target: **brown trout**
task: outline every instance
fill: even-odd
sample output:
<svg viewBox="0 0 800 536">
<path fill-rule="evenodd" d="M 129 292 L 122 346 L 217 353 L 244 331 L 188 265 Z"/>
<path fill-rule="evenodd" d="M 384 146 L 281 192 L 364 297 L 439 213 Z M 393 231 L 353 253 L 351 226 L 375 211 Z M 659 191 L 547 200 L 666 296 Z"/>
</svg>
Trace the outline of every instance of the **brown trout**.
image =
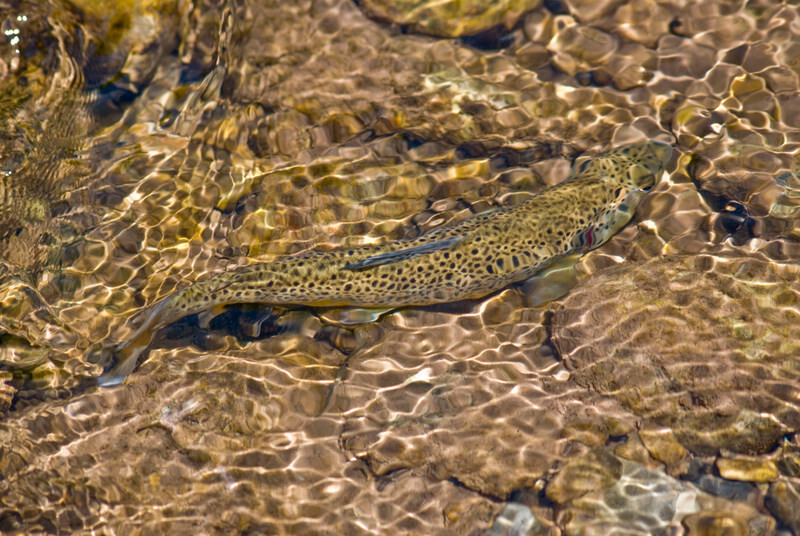
<svg viewBox="0 0 800 536">
<path fill-rule="evenodd" d="M 661 177 L 672 152 L 671 146 L 657 141 L 619 147 L 576 163 L 565 181 L 534 196 L 519 206 L 486 212 L 451 226 L 446 226 L 412 240 L 324 252 L 312 251 L 272 262 L 248 265 L 220 274 L 171 294 L 156 304 L 132 338 L 115 349 L 111 368 L 99 377 L 98 383 L 104 387 L 119 384 L 132 372 L 159 329 L 184 317 L 218 305 L 253 302 L 269 304 L 322 307 L 353 306 L 368 309 L 382 309 L 406 306 L 421 306 L 483 297 L 508 285 L 526 280 L 566 257 L 582 253 L 598 247 L 629 222 L 640 199 Z"/>
</svg>

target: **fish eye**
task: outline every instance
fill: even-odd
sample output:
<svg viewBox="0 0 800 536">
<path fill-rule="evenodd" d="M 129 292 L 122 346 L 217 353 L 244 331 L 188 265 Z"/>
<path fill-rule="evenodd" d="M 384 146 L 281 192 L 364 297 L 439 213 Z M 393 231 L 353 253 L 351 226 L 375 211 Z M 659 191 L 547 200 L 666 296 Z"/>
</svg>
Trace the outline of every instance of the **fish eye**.
<svg viewBox="0 0 800 536">
<path fill-rule="evenodd" d="M 642 187 L 639 189 L 646 192 L 651 190 L 652 189 L 652 185 L 647 185 Z"/>
</svg>

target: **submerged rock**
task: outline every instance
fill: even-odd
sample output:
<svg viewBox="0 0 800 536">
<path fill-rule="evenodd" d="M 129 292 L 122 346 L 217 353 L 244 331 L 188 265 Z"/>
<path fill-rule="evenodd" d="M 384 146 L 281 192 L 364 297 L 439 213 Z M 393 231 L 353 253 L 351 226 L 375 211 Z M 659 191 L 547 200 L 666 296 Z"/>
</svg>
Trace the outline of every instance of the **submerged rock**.
<svg viewBox="0 0 800 536">
<path fill-rule="evenodd" d="M 690 536 L 712 536 L 716 535 L 735 536 L 746 536 L 752 533 L 745 518 L 735 513 L 725 512 L 717 512 L 711 511 L 691 515 L 684 519 L 683 524 L 686 529 L 686 534 Z"/>
<path fill-rule="evenodd" d="M 554 313 L 553 340 L 577 384 L 615 398 L 632 412 L 656 424 L 670 428 L 679 442 L 696 454 L 715 454 L 722 448 L 736 453 L 757 454 L 773 450 L 781 436 L 800 429 L 800 378 L 796 363 L 800 333 L 800 314 L 796 308 L 800 298 L 796 266 L 758 259 L 702 255 L 694 257 L 669 257 L 640 264 L 615 267 L 584 280 Z"/>
<path fill-rule="evenodd" d="M 771 484 L 765 499 L 765 503 L 768 509 L 780 520 L 784 523 L 796 534 L 800 534 L 800 516 L 797 515 L 800 510 L 800 484 L 787 479 L 778 481 Z"/>
<path fill-rule="evenodd" d="M 484 536 L 543 536 L 550 533 L 526 505 L 511 503 L 505 507 L 495 519 L 492 525 L 484 534 Z"/>
<path fill-rule="evenodd" d="M 623 535 L 680 534 L 682 524 L 689 534 L 772 534 L 775 527 L 774 521 L 747 504 L 714 497 L 702 491 L 692 484 L 670 477 L 662 471 L 648 468 L 638 463 L 616 458 L 620 475 L 613 485 L 593 492 L 563 504 L 558 516 L 568 534 L 601 535 Z"/>
<path fill-rule="evenodd" d="M 562 417 L 554 411 L 555 401 L 536 384 L 552 363 L 549 359 L 524 350 L 523 342 L 544 336 L 540 326 L 531 325 L 531 318 L 518 319 L 512 330 L 508 335 L 521 343 L 519 348 L 509 346 L 497 352 L 495 330 L 481 325 L 479 318 L 463 326 L 450 325 L 448 314 L 427 313 L 416 319 L 397 315 L 386 320 L 412 323 L 405 330 L 386 333 L 378 343 L 352 356 L 349 367 L 351 372 L 333 398 L 336 408 L 348 416 L 342 435 L 342 446 L 353 455 L 364 459 L 375 474 L 382 478 L 404 469 L 437 480 L 452 479 L 483 494 L 505 499 L 515 490 L 531 487 L 557 459 L 562 448 Z M 427 332 L 414 332 L 417 324 L 428 324 Z M 472 333 L 469 345 L 464 344 L 467 331 Z"/>
<path fill-rule="evenodd" d="M 639 436 L 642 442 L 652 457 L 664 463 L 670 468 L 680 465 L 687 460 L 689 454 L 686 450 L 675 438 L 673 433 L 668 429 L 644 429 L 639 431 Z"/>
<path fill-rule="evenodd" d="M 596 491 L 609 487 L 619 480 L 622 472 L 622 464 L 616 457 L 601 448 L 591 450 L 581 457 L 566 464 L 556 475 L 546 488 L 547 497 L 557 503 L 564 503 L 590 492 Z"/>
<path fill-rule="evenodd" d="M 775 463 L 771 460 L 733 458 L 721 458 L 717 460 L 716 466 L 721 476 L 725 479 L 754 482 L 764 482 L 774 480 L 778 475 L 778 469 Z"/>
</svg>

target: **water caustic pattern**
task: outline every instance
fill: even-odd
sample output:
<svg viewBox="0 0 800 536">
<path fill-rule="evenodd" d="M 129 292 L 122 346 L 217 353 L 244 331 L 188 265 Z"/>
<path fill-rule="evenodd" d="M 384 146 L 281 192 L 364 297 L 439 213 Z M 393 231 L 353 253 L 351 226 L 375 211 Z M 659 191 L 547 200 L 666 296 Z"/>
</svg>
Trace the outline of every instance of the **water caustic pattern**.
<svg viewBox="0 0 800 536">
<path fill-rule="evenodd" d="M 798 331 L 800 311 L 800 10 L 792 2 L 497 2 L 490 11 L 474 3 L 349 1 L 251 2 L 228 1 L 50 2 L 9 3 L 1 8 L 0 81 L 0 532 L 11 534 L 799 534 L 800 474 Z M 222 302 L 154 322 L 144 333 L 147 358 L 119 387 L 96 386 L 113 350 L 133 340 L 153 308 L 207 282 L 318 252 L 328 260 L 342 251 L 374 251 L 372 266 L 357 266 L 354 275 L 391 265 L 392 244 L 414 245 L 495 214 L 515 214 L 614 147 L 652 142 L 673 147 L 665 178 L 640 197 L 631 221 L 599 247 L 586 243 L 573 276 L 494 288 L 489 296 L 364 314 L 330 307 Z M 402 263 L 447 251 L 417 250 Z"/>
</svg>

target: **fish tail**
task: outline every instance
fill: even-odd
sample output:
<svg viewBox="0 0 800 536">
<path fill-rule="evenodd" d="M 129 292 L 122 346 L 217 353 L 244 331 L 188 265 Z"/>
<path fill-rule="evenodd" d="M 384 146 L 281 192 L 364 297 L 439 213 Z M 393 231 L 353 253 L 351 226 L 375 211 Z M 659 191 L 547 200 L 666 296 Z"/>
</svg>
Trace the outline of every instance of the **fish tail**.
<svg viewBox="0 0 800 536">
<path fill-rule="evenodd" d="M 98 379 L 98 385 L 106 387 L 120 384 L 135 370 L 142 356 L 149 347 L 159 329 L 186 316 L 200 312 L 218 303 L 226 303 L 226 298 L 209 300 L 208 296 L 227 288 L 238 280 L 237 273 L 228 273 L 197 283 L 168 296 L 156 304 L 148 314 L 145 320 L 130 339 L 119 345 L 113 350 L 110 364 Z"/>
<path fill-rule="evenodd" d="M 171 321 L 171 312 L 177 299 L 184 291 L 180 291 L 164 299 L 155 306 L 143 323 L 134 334 L 132 338 L 117 346 L 112 353 L 112 360 L 98 380 L 98 385 L 104 387 L 114 386 L 123 382 L 127 376 L 133 372 L 138 364 L 142 355 L 150 345 L 158 329 Z"/>
<path fill-rule="evenodd" d="M 111 364 L 97 380 L 97 384 L 102 387 L 109 387 L 121 384 L 135 369 L 139 362 L 140 357 L 149 346 L 153 336 L 151 332 L 145 332 L 137 338 L 135 338 L 115 348 L 113 352 Z"/>
</svg>

